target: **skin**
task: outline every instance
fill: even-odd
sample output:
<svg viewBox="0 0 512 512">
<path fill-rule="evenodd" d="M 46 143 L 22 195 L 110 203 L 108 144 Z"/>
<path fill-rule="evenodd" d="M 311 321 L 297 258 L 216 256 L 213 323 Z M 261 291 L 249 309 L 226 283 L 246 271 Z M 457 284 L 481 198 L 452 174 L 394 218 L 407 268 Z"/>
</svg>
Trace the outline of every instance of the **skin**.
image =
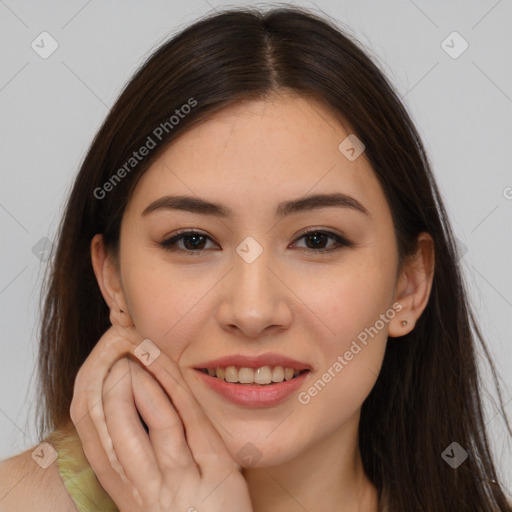
<svg viewBox="0 0 512 512">
<path fill-rule="evenodd" d="M 398 274 L 398 256 L 390 208 L 364 152 L 351 162 L 337 148 L 351 132 L 321 102 L 286 93 L 260 100 L 234 104 L 179 137 L 151 166 L 138 183 L 122 219 L 119 261 L 106 254 L 100 234 L 92 240 L 91 254 L 96 277 L 113 319 L 135 327 L 141 337 L 150 339 L 170 360 L 176 362 L 191 393 L 208 416 L 234 461 L 240 448 L 251 441 L 261 456 L 256 465 L 243 468 L 254 511 L 330 510 L 377 511 L 377 492 L 364 473 L 357 445 L 357 435 L 361 406 L 376 382 L 388 339 L 409 333 L 426 306 L 431 289 L 434 264 L 432 237 L 425 233 L 420 234 L 417 253 Z M 307 404 L 300 404 L 296 394 L 275 407 L 249 409 L 228 402 L 207 387 L 193 369 L 198 363 L 229 354 L 257 354 L 272 351 L 309 363 L 313 369 L 300 391 L 307 390 L 349 349 L 353 340 L 397 303 L 402 307 L 355 357 Z M 273 214 L 278 203 L 311 194 L 336 192 L 350 195 L 365 206 L 369 216 L 348 208 L 330 207 L 298 213 L 279 220 Z M 193 195 L 231 207 L 235 216 L 223 219 L 189 212 L 162 210 L 140 215 L 149 204 L 167 194 Z M 300 238 L 307 227 L 336 233 L 355 243 L 322 255 L 309 238 Z M 176 244 L 182 251 L 169 251 L 158 244 L 184 228 L 196 230 L 209 237 L 196 250 L 188 238 Z M 254 238 L 264 251 L 254 262 L 248 264 L 235 250 L 248 235 Z M 319 242 L 320 249 L 337 245 L 331 238 Z"/>
</svg>

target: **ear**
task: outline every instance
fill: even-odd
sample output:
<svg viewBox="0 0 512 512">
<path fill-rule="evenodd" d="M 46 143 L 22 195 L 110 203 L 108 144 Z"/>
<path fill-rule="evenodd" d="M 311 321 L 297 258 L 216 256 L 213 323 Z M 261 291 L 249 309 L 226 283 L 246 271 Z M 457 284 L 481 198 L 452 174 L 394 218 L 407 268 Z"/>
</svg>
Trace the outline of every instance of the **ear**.
<svg viewBox="0 0 512 512">
<path fill-rule="evenodd" d="M 434 242 L 430 234 L 423 232 L 418 236 L 417 245 L 417 250 L 415 254 L 404 262 L 403 268 L 397 281 L 395 293 L 395 301 L 401 304 L 402 308 L 390 322 L 388 334 L 391 337 L 398 337 L 407 334 L 413 330 L 417 320 L 421 315 L 427 305 L 431 290 L 434 272 L 435 261 Z"/>
<path fill-rule="evenodd" d="M 129 314 L 124 295 L 121 285 L 118 267 L 113 260 L 113 256 L 106 251 L 102 234 L 96 234 L 91 241 L 91 258 L 94 271 L 101 293 L 110 310 L 110 320 L 112 324 L 127 327 L 134 324 Z"/>
</svg>

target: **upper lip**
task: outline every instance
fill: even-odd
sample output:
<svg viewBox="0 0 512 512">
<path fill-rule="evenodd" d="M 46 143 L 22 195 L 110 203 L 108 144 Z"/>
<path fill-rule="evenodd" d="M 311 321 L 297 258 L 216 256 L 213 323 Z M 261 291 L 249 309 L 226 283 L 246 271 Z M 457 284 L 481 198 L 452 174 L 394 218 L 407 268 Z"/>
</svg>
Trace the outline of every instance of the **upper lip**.
<svg viewBox="0 0 512 512">
<path fill-rule="evenodd" d="M 286 356 L 275 353 L 266 353 L 254 356 L 241 354 L 222 357 L 199 364 L 194 367 L 197 369 L 210 369 L 220 367 L 235 366 L 239 367 L 258 368 L 265 366 L 279 366 L 288 367 L 299 370 L 311 370 L 311 366 L 305 363 Z"/>
</svg>

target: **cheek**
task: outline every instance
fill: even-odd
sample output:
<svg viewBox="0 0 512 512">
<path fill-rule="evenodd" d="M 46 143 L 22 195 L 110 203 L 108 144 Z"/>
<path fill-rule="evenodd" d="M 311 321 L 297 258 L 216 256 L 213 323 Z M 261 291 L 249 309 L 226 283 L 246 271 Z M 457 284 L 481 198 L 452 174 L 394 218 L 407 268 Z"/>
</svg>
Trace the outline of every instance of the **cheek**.
<svg viewBox="0 0 512 512">
<path fill-rule="evenodd" d="M 345 267 L 342 272 L 333 274 L 331 283 L 325 286 L 323 290 L 311 295 L 308 303 L 314 311 L 322 312 L 322 319 L 329 328 L 322 337 L 318 337 L 319 349 L 323 359 L 321 367 L 301 398 L 301 402 L 314 418 L 323 418 L 324 427 L 327 431 L 346 421 L 358 411 L 373 387 L 380 372 L 388 337 L 389 322 L 395 317 L 396 312 L 392 305 L 394 286 L 394 270 L 392 257 L 388 264 L 378 264 L 377 260 L 362 260 L 348 271 Z"/>
<path fill-rule="evenodd" d="M 326 296 L 318 293 L 308 303 L 312 310 L 322 312 L 322 322 L 330 328 L 325 328 L 322 335 L 316 337 L 317 355 L 321 358 L 321 362 L 298 400 L 303 408 L 304 424 L 311 426 L 310 436 L 315 437 L 327 434 L 346 422 L 356 414 L 371 391 L 379 375 L 386 347 L 389 322 L 395 317 L 395 310 L 389 305 L 390 291 L 386 286 L 374 286 L 366 279 L 356 280 L 340 278 L 337 284 L 330 289 L 332 300 L 326 300 Z M 323 309 L 315 309 L 315 303 L 318 308 L 323 304 Z"/>
<path fill-rule="evenodd" d="M 184 348 L 186 340 L 193 334 L 193 328 L 190 324 L 191 319 L 196 318 L 199 309 L 196 305 L 206 293 L 203 289 L 205 285 L 184 275 L 177 270 L 170 273 L 171 267 L 163 265 L 143 265 L 143 258 L 137 258 L 135 254 L 133 259 L 127 257 L 123 279 L 123 287 L 130 314 L 138 332 L 144 337 L 152 340 L 161 350 L 165 350 L 166 354 L 177 360 Z"/>
<path fill-rule="evenodd" d="M 396 313 L 391 304 L 394 288 L 392 265 L 377 265 L 361 258 L 350 267 L 344 266 L 322 280 L 316 279 L 317 287 L 309 286 L 315 279 L 310 272 L 307 283 L 302 281 L 303 288 L 296 293 L 307 298 L 308 313 L 307 317 L 311 320 L 310 330 L 316 325 L 315 338 L 317 356 L 320 358 L 314 382 L 309 385 L 302 403 L 309 402 L 318 417 L 327 417 L 334 414 L 328 410 L 335 403 L 337 408 L 332 421 L 336 422 L 350 417 L 361 405 L 370 392 L 380 371 L 388 337 L 389 322 L 393 319 Z"/>
<path fill-rule="evenodd" d="M 364 349 L 351 360 L 345 364 L 331 364 L 315 375 L 298 397 L 299 407 L 302 412 L 301 425 L 309 432 L 309 436 L 313 439 L 321 439 L 349 421 L 358 414 L 363 403 L 371 391 L 377 379 L 382 359 L 384 344 L 379 343 Z"/>
<path fill-rule="evenodd" d="M 348 349 L 352 340 L 361 334 L 360 338 L 377 323 L 377 331 L 382 331 L 381 338 L 386 339 L 389 321 L 394 313 L 391 304 L 394 289 L 393 272 L 392 266 L 370 264 L 367 259 L 362 258 L 347 265 L 331 266 L 328 271 L 320 269 L 313 269 L 294 279 L 294 291 L 298 297 L 304 298 L 304 315 L 302 321 L 311 321 L 310 328 L 315 330 L 316 338 L 322 341 L 326 350 L 330 354 Z M 383 324 L 380 319 L 387 314 Z"/>
<path fill-rule="evenodd" d="M 205 325 L 212 320 L 219 291 L 222 287 L 226 269 L 197 264 L 181 265 L 166 261 L 164 257 L 155 253 L 154 249 L 148 250 L 138 249 L 134 240 L 130 249 L 125 249 L 122 271 L 123 288 L 130 313 L 137 330 L 142 336 L 151 340 L 172 359 L 178 361 L 191 340 L 197 340 L 204 336 Z"/>
</svg>

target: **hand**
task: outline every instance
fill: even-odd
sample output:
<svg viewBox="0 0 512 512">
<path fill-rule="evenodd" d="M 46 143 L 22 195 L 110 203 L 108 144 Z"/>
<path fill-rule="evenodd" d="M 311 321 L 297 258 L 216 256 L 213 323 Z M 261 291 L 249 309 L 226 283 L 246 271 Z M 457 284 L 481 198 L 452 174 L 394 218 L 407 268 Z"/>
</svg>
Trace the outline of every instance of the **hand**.
<svg viewBox="0 0 512 512">
<path fill-rule="evenodd" d="M 193 512 L 252 511 L 248 489 L 239 464 L 231 457 L 220 436 L 188 388 L 176 363 L 162 353 L 147 367 L 129 357 L 143 339 L 134 329 L 116 326 L 109 329 L 95 347 L 77 375 L 70 415 L 82 442 L 83 449 L 100 483 L 115 502 L 121 512 Z M 107 455 L 109 449 L 119 473 L 114 472 Z M 139 419 L 138 411 L 149 428 L 148 437 Z"/>
<path fill-rule="evenodd" d="M 70 415 L 75 426 L 89 414 L 94 427 L 97 431 L 100 443 L 107 456 L 112 467 L 124 478 L 124 471 L 116 455 L 106 424 L 103 405 L 102 389 L 105 377 L 114 363 L 127 355 L 132 354 L 135 348 L 143 341 L 143 337 L 137 332 L 133 325 L 128 327 L 113 324 L 103 335 L 95 346 L 82 366 L 76 376 L 74 390 L 70 410 Z M 111 321 L 113 320 L 111 312 Z"/>
</svg>

